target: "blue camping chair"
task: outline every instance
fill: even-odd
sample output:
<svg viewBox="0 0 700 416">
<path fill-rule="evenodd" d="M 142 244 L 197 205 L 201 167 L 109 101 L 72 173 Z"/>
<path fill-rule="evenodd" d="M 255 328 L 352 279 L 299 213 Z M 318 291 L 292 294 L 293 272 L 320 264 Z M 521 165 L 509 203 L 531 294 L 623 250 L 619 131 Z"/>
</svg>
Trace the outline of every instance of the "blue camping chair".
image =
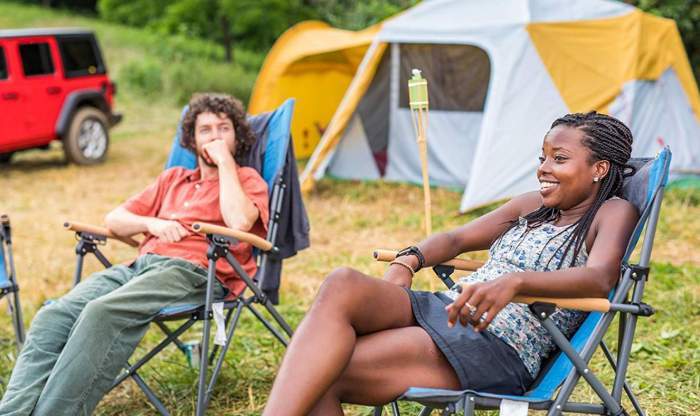
<svg viewBox="0 0 700 416">
<path fill-rule="evenodd" d="M 671 156 L 670 148 L 666 147 L 654 158 L 635 158 L 629 162 L 637 169 L 636 173 L 625 181 L 624 190 L 625 198 L 635 205 L 638 210 L 640 217 L 628 244 L 622 263 L 620 280 L 607 299 L 598 299 L 603 307 L 587 309 L 590 313 L 570 340 L 563 335 L 549 318 L 557 304 L 545 302 L 535 302 L 530 305 L 530 310 L 550 333 L 559 350 L 548 359 L 528 392 L 521 396 L 505 395 L 469 390 L 460 391 L 414 387 L 408 389 L 396 400 L 417 402 L 425 406 L 419 415 L 426 416 L 439 408 L 445 416 L 462 410 L 466 416 L 473 416 L 475 409 L 499 409 L 502 402 L 507 400 L 526 403 L 530 409 L 547 411 L 549 416 L 561 415 L 563 411 L 588 414 L 627 415 L 622 406 L 622 392 L 625 392 L 637 414 L 641 416 L 645 414 L 626 380 L 626 374 L 638 317 L 647 317 L 654 314 L 654 309 L 642 301 L 645 283 L 649 276 L 649 263 L 665 185 L 668 179 Z M 599 345 L 615 374 L 612 390 L 608 390 L 587 365 Z M 579 403 L 570 401 L 570 397 L 581 376 L 588 383 L 602 403 Z M 620 313 L 616 357 L 603 339 L 616 313 Z M 450 276 L 456 270 L 475 270 L 471 268 L 459 268 L 461 262 L 435 266 L 434 270 L 448 287 L 455 285 Z M 635 264 L 630 263 L 630 258 L 646 225 L 639 261 Z M 376 252 L 374 256 L 380 260 L 386 260 L 396 253 Z M 393 415 L 399 415 L 398 402 L 391 402 Z M 383 409 L 378 407 L 375 411 L 375 416 L 381 416 Z"/>
<path fill-rule="evenodd" d="M 265 240 L 251 234 L 223 227 L 217 227 L 202 223 L 194 223 L 193 230 L 206 234 L 209 242 L 208 258 L 209 262 L 206 297 L 202 304 L 183 304 L 164 308 L 153 321 L 167 337 L 132 365 L 128 363 L 124 371 L 113 383 L 112 389 L 128 378 L 132 378 L 145 394 L 147 398 L 162 415 L 169 415 L 168 411 L 153 391 L 138 374 L 138 370 L 168 345 L 174 344 L 191 359 L 192 347 L 182 343 L 178 338 L 198 321 L 203 321 L 204 328 L 200 347 L 198 392 L 196 414 L 204 415 L 243 309 L 248 310 L 286 347 L 292 334 L 292 329 L 276 309 L 268 294 L 261 289 L 269 273 L 271 261 L 279 258 L 278 235 L 281 211 L 287 187 L 282 173 L 286 163 L 290 163 L 287 154 L 290 143 L 290 126 L 295 100 L 289 99 L 273 112 L 247 118 L 252 125 L 260 127 L 256 131 L 259 140 L 264 138 L 261 175 L 268 185 L 270 200 L 270 219 L 267 236 Z M 72 222 L 64 224 L 69 230 L 76 231 L 79 241 L 76 248 L 77 260 L 75 283 L 79 283 L 84 259 L 88 253 L 94 254 L 105 267 L 111 267 L 110 263 L 100 251 L 97 245 L 104 244 L 107 238 L 115 238 L 132 245 L 138 244 L 134 239 L 118 237 L 105 228 Z M 219 258 L 228 261 L 247 286 L 246 292 L 234 300 L 225 302 L 212 296 L 215 278 L 215 263 Z M 217 344 L 210 353 L 210 324 L 213 317 L 212 306 L 216 302 L 223 302 L 227 313 L 225 320 L 227 339 L 220 352 Z M 229 246 L 238 240 L 250 243 L 255 247 L 258 265 L 256 276 L 249 276 L 229 251 Z M 179 127 L 165 168 L 180 166 L 193 169 L 197 164 L 196 156 L 192 152 L 181 147 L 179 142 L 181 131 Z M 166 321 L 185 321 L 174 330 L 167 326 Z M 256 308 L 256 304 L 267 310 L 274 323 L 269 320 Z M 210 365 L 215 366 L 207 383 L 207 373 Z M 188 110 L 185 106 L 182 115 Z"/>
<path fill-rule="evenodd" d="M 10 312 L 15 335 L 15 339 L 18 352 L 21 348 L 25 339 L 25 332 L 18 290 L 19 292 L 19 287 L 16 280 L 14 261 L 12 251 L 12 244 L 10 220 L 6 214 L 0 217 L 0 299 L 7 296 L 9 312 Z"/>
</svg>

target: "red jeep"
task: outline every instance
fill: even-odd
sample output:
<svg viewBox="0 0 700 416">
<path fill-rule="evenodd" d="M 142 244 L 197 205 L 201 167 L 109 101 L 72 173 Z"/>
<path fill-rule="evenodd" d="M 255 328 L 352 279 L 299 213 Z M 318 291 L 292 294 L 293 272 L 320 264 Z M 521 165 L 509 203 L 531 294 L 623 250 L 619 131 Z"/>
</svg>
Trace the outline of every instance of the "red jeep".
<svg viewBox="0 0 700 416">
<path fill-rule="evenodd" d="M 34 148 L 48 148 L 49 142 L 61 139 L 66 157 L 69 161 L 79 164 L 92 164 L 102 162 L 106 157 L 109 141 L 108 129 L 120 121 L 122 116 L 112 111 L 116 85 L 107 77 L 107 70 L 96 39 L 91 31 L 80 29 L 24 29 L 20 30 L 0 30 L 0 163 L 8 163 L 14 152 Z"/>
</svg>

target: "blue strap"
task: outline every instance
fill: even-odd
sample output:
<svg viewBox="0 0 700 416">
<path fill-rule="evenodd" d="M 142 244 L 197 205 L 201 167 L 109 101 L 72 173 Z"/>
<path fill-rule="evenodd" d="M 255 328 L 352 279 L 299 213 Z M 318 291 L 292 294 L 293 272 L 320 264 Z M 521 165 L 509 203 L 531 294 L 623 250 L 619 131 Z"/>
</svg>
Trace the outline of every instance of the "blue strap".
<svg viewBox="0 0 700 416">
<path fill-rule="evenodd" d="M 0 287 L 5 287 L 10 285 L 9 278 L 7 272 L 7 266 L 5 260 L 5 253 L 4 255 L 5 247 L 5 243 L 4 239 L 0 236 Z"/>
</svg>

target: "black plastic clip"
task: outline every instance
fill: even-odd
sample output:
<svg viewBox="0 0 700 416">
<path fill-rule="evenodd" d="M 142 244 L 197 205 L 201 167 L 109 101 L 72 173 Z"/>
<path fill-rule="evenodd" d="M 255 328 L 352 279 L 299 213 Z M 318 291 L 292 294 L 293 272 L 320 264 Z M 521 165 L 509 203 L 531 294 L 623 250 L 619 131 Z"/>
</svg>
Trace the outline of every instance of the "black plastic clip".
<svg viewBox="0 0 700 416">
<path fill-rule="evenodd" d="M 455 270 L 454 266 L 439 264 L 440 265 L 433 266 L 432 269 L 439 278 L 440 278 L 447 288 L 451 288 L 456 284 L 451 277 Z"/>
<path fill-rule="evenodd" d="M 207 257 L 208 259 L 216 261 L 220 258 L 226 257 L 229 251 L 229 246 L 230 242 L 228 238 L 216 235 L 209 236 L 210 243 L 207 252 Z"/>
<path fill-rule="evenodd" d="M 530 311 L 541 321 L 545 320 L 554 313 L 556 309 L 556 305 L 552 303 L 544 302 L 535 302 L 529 305 Z"/>
<path fill-rule="evenodd" d="M 638 302 L 640 303 L 630 303 L 635 306 L 639 307 L 639 312 L 635 313 L 635 315 L 647 317 L 649 317 L 655 314 L 655 309 L 650 305 L 643 302 Z"/>
<path fill-rule="evenodd" d="M 648 279 L 649 273 L 649 267 L 644 267 L 637 265 L 628 265 L 627 267 L 631 270 L 631 274 L 630 275 L 632 279 L 636 281 L 641 281 L 642 279 L 645 281 L 649 280 Z"/>
</svg>

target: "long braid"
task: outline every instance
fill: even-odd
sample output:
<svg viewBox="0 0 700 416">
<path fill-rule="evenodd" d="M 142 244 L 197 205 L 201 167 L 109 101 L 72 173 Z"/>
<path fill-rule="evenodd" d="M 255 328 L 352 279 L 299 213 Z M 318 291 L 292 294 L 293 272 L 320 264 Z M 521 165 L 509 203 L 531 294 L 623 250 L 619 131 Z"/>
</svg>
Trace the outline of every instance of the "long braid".
<svg viewBox="0 0 700 416">
<path fill-rule="evenodd" d="M 591 150 L 591 162 L 606 160 L 610 162 L 610 167 L 608 173 L 602 180 L 594 202 L 584 215 L 573 224 L 574 230 L 561 244 L 557 251 L 564 247 L 562 258 L 558 268 L 563 266 L 563 262 L 570 250 L 573 249 L 573 255 L 571 259 L 570 266 L 574 265 L 598 210 L 605 201 L 615 196 L 621 197 L 624 178 L 633 174 L 635 169 L 627 164 L 631 154 L 633 137 L 629 129 L 620 121 L 612 117 L 595 112 L 568 114 L 554 121 L 550 129 L 562 125 L 579 129 L 584 132 L 582 143 Z M 543 206 L 523 217 L 527 220 L 528 228 L 535 228 L 547 222 L 554 222 L 561 216 L 560 209 Z M 512 222 L 507 231 L 516 226 L 517 222 Z"/>
</svg>

